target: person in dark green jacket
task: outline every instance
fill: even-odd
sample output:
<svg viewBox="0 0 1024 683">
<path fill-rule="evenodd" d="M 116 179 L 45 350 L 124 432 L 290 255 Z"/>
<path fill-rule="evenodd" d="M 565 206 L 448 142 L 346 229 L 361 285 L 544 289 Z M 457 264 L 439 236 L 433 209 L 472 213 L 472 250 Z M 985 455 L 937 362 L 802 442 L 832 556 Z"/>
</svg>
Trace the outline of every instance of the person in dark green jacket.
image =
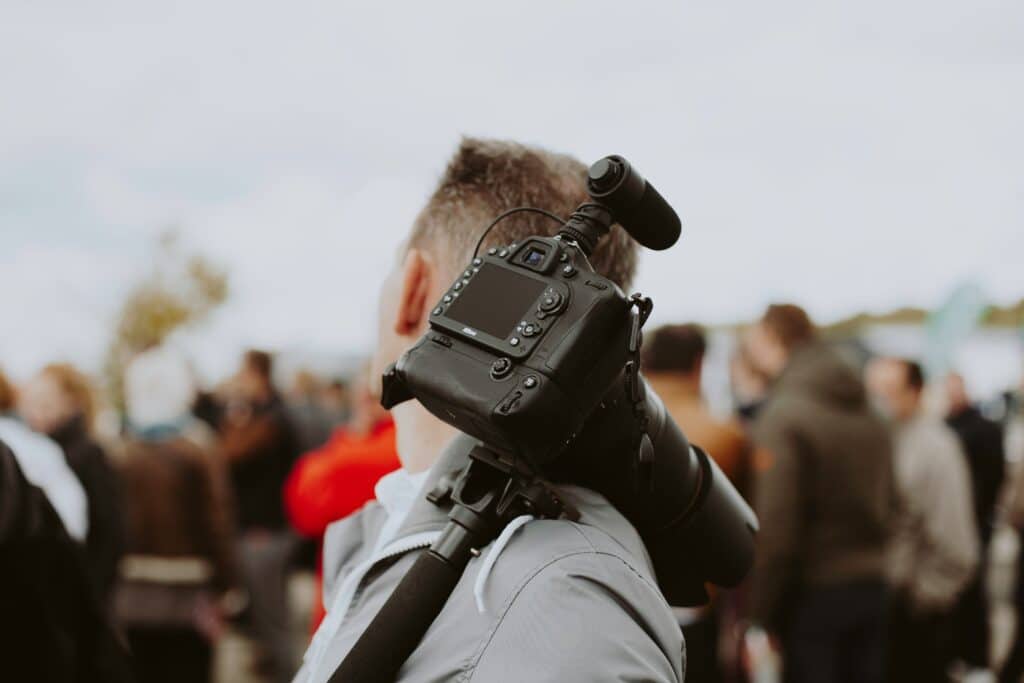
<svg viewBox="0 0 1024 683">
<path fill-rule="evenodd" d="M 767 398 L 753 426 L 756 455 L 755 509 L 762 524 L 752 585 L 751 619 L 769 632 L 782 648 L 786 681 L 824 683 L 835 681 L 881 682 L 884 675 L 884 628 L 886 620 L 886 552 L 893 501 L 892 445 L 887 427 L 871 408 L 860 376 L 833 349 L 819 340 L 809 316 L 798 305 L 771 305 L 744 340 L 746 352 L 759 371 L 772 379 Z"/>
</svg>

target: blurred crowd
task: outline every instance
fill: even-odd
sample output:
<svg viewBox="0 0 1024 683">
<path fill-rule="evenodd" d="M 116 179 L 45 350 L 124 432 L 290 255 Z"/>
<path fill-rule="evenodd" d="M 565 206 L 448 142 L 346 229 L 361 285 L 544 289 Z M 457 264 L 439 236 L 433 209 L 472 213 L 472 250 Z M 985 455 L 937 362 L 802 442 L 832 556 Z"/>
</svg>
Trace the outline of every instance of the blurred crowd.
<svg viewBox="0 0 1024 683">
<path fill-rule="evenodd" d="M 992 398 L 983 409 L 969 400 L 964 380 L 956 371 L 927 379 L 921 364 L 912 358 L 873 356 L 858 345 L 823 339 L 805 311 L 793 304 L 771 305 L 757 323 L 738 333 L 730 369 L 735 411 L 729 418 L 714 416 L 705 408 L 700 377 L 707 342 L 701 329 L 693 325 L 668 326 L 654 331 L 645 342 L 644 371 L 690 439 L 706 449 L 754 506 L 760 521 L 756 566 L 745 587 L 716 598 L 708 609 L 679 613 L 687 636 L 688 676 L 697 681 L 849 681 L 1019 681 L 1024 673 L 1024 634 L 1009 635 L 1009 653 L 995 651 L 991 591 L 987 584 L 994 531 L 1009 524 L 1019 535 L 1024 529 L 1024 479 L 1016 467 L 1024 456 L 1024 415 L 1020 390 Z M 1017 624 L 1021 624 L 1024 571 L 1018 571 Z"/>
<path fill-rule="evenodd" d="M 113 434 L 98 427 L 103 409 L 90 379 L 68 364 L 47 365 L 17 389 L 0 374 L 0 443 L 3 456 L 0 534 L 4 555 L 20 561 L 3 566 L 4 627 L 23 626 L 24 647 L 16 648 L 30 671 L 46 680 L 210 681 L 215 645 L 229 627 L 247 636 L 253 645 L 249 671 L 238 673 L 241 680 L 289 681 L 295 673 L 302 646 L 293 635 L 313 625 L 289 623 L 288 578 L 295 571 L 312 570 L 317 564 L 317 543 L 327 525 L 371 500 L 377 478 L 398 467 L 391 420 L 370 396 L 365 377 L 321 379 L 305 371 L 295 374 L 286 393 L 275 388 L 273 356 L 258 350 L 247 351 L 233 376 L 209 392 L 200 387 L 187 359 L 170 347 L 156 347 L 135 356 L 124 372 L 124 405 Z M 39 572 L 56 555 L 73 559 L 58 577 Z M 89 600 L 75 607 L 60 593 L 45 597 L 55 583 Z M 6 609 L 17 595 L 25 597 L 20 609 Z M 43 493 L 32 500 L 24 492 Z M 49 513 L 49 525 L 37 523 Z"/>
<path fill-rule="evenodd" d="M 99 403 L 91 379 L 67 364 L 48 365 L 16 389 L 0 374 L 0 526 L 5 627 L 21 626 L 17 652 L 27 659 L 41 657 L 55 679 L 63 671 L 93 672 L 99 680 L 210 681 L 214 646 L 228 629 L 245 634 L 254 646 L 249 675 L 267 681 L 289 681 L 300 663 L 295 631 L 310 633 L 324 614 L 319 599 L 308 624 L 293 624 L 287 584 L 293 572 L 319 572 L 319 544 L 327 526 L 371 500 L 379 477 L 397 468 L 394 424 L 372 394 L 367 371 L 343 380 L 299 372 L 279 391 L 271 354 L 249 350 L 230 379 L 209 390 L 199 385 L 186 357 L 170 347 L 156 347 L 136 355 L 123 373 L 124 397 L 113 432 L 97 427 L 112 407 Z M 1000 397 L 995 413 L 970 402 L 963 378 L 954 373 L 929 378 L 915 359 L 871 356 L 855 346 L 823 339 L 805 312 L 795 305 L 773 305 L 755 324 L 736 332 L 730 365 L 733 412 L 726 416 L 709 409 L 701 377 L 708 343 L 703 328 L 687 323 L 650 331 L 643 346 L 643 372 L 691 441 L 708 452 L 757 510 L 761 526 L 757 564 L 746 586 L 717 594 L 705 609 L 676 609 L 687 643 L 688 680 L 699 681 L 1019 681 L 1024 671 L 1024 632 L 1011 636 L 1008 652 L 995 653 L 988 570 L 996 528 L 1024 531 L 1024 478 L 1016 467 L 1024 458 L 1024 421 L 1019 390 Z M 1024 570 L 1016 607 L 1024 615 Z"/>
</svg>

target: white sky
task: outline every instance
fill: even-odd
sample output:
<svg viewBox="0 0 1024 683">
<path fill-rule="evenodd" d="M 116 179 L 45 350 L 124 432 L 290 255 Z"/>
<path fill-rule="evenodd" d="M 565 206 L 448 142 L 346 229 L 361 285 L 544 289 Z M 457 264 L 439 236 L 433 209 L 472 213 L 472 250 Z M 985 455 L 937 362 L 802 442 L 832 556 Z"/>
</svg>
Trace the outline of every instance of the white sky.
<svg viewBox="0 0 1024 683">
<path fill-rule="evenodd" d="M 178 224 L 187 245 L 203 250 L 231 270 L 234 298 L 192 341 L 202 364 L 219 367 L 245 345 L 362 352 L 372 346 L 375 288 L 393 252 L 462 133 L 513 138 L 573 154 L 588 162 L 611 152 L 629 157 L 676 207 L 684 223 L 682 241 L 671 251 L 644 256 L 638 287 L 656 298 L 656 321 L 691 319 L 715 322 L 749 318 L 771 299 L 796 299 L 822 319 L 909 304 L 934 306 L 962 279 L 974 277 L 997 303 L 1024 295 L 1024 3 L 965 0 L 825 2 L 570 2 L 349 4 L 221 2 L 29 3 L 14 0 L 0 12 L 0 364 L 19 377 L 48 360 L 65 357 L 96 369 L 121 295 L 145 263 L 157 231 Z"/>
</svg>

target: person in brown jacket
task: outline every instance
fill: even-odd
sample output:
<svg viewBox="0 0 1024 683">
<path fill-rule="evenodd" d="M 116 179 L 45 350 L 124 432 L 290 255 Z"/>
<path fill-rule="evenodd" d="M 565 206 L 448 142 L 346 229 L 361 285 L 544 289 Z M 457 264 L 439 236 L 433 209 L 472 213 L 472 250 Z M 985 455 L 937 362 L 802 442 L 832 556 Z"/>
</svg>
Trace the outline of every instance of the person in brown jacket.
<svg viewBox="0 0 1024 683">
<path fill-rule="evenodd" d="M 832 348 L 818 340 L 815 327 L 801 307 L 785 304 L 770 306 L 745 340 L 746 352 L 758 371 L 771 379 L 766 398 L 754 422 L 755 460 L 755 508 L 761 523 L 752 588 L 751 619 L 781 642 L 785 677 L 793 683 L 880 682 L 884 676 L 886 608 L 886 555 L 894 497 L 892 441 L 886 426 L 870 407 L 863 383 L 855 371 Z"/>
<path fill-rule="evenodd" d="M 642 350 L 642 365 L 644 374 L 652 388 L 662 398 L 667 410 L 684 431 L 691 442 L 699 446 L 712 457 L 738 490 L 745 493 L 749 476 L 749 445 L 742 429 L 735 421 L 717 418 L 710 410 L 703 397 L 701 380 L 707 343 L 703 328 L 694 324 L 662 326 L 646 336 Z"/>
<path fill-rule="evenodd" d="M 195 393 L 184 361 L 166 349 L 154 349 L 133 360 L 126 374 L 127 411 L 131 429 L 120 464 L 126 520 L 126 554 L 122 560 L 114 602 L 115 615 L 125 632 L 140 681 L 209 681 L 211 673 L 212 643 L 220 631 L 219 600 L 238 583 L 227 472 L 224 462 L 212 449 L 213 437 L 188 416 Z"/>
</svg>

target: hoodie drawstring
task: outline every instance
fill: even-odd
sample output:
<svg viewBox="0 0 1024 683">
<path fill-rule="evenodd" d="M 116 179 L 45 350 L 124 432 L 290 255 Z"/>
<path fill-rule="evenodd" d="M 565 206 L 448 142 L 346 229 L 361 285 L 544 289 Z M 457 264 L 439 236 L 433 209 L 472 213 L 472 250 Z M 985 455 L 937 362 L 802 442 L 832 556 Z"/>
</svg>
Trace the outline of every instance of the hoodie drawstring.
<svg viewBox="0 0 1024 683">
<path fill-rule="evenodd" d="M 515 518 L 507 524 L 488 551 L 484 559 L 475 581 L 473 590 L 477 608 L 480 614 L 487 614 L 484 594 L 485 584 L 499 556 L 516 532 L 527 523 L 535 519 L 533 515 L 522 515 Z"/>
</svg>

